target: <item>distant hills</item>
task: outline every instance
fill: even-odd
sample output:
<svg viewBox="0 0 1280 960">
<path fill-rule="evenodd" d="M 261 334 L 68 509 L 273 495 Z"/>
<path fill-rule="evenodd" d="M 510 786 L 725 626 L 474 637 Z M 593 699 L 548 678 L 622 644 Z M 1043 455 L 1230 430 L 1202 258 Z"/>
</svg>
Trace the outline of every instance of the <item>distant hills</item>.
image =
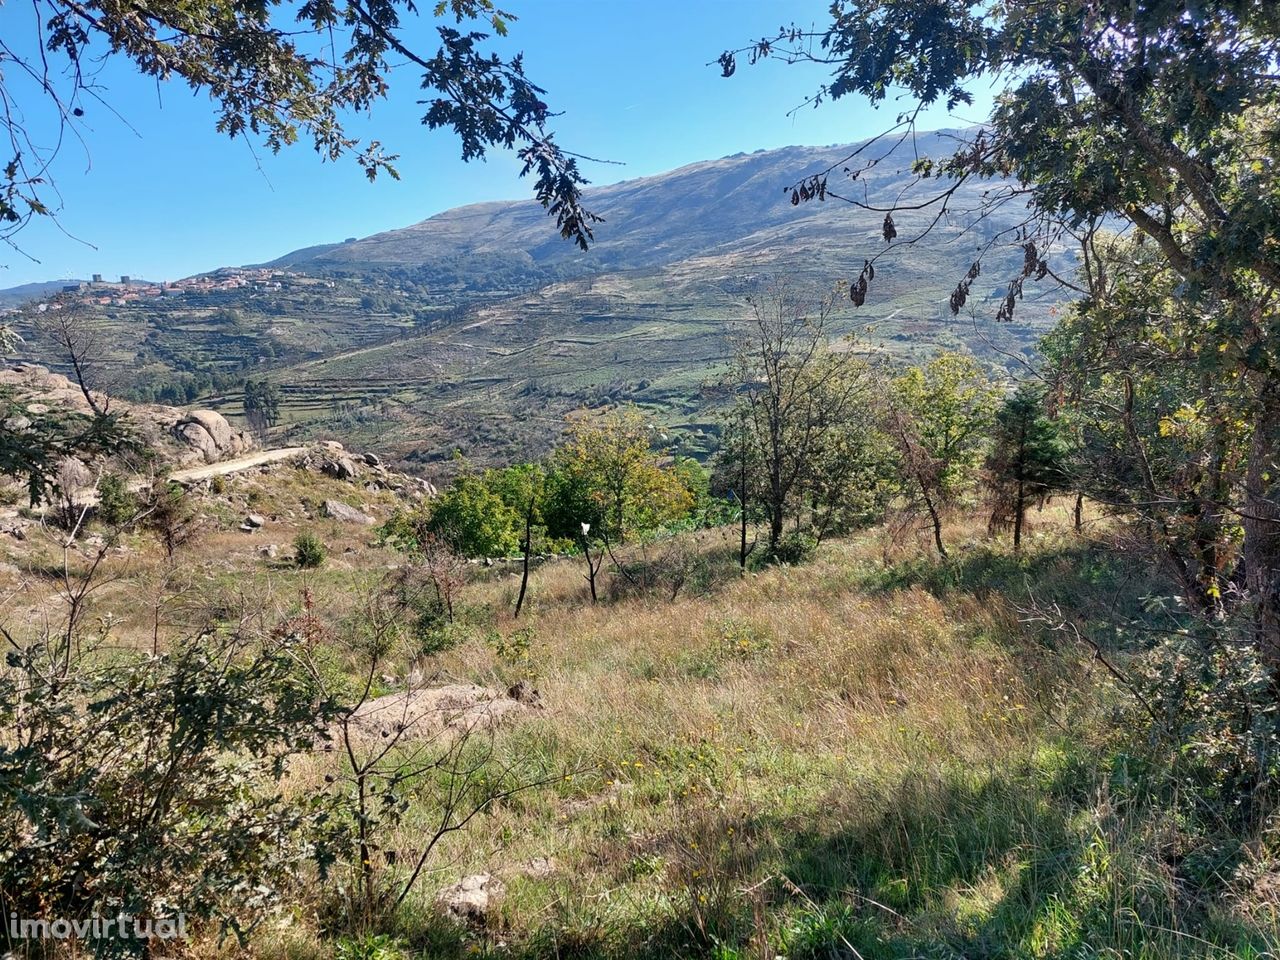
<svg viewBox="0 0 1280 960">
<path fill-rule="evenodd" d="M 454 208 L 412 225 L 344 243 L 305 248 L 277 259 L 272 265 L 306 269 L 405 269 L 510 258 L 532 269 L 558 267 L 579 275 L 664 266 L 686 259 L 772 249 L 771 256 L 786 258 L 789 250 L 811 249 L 821 242 L 835 243 L 846 257 L 858 251 L 869 254 L 880 247 L 880 220 L 836 200 L 791 205 L 789 187 L 803 175 L 820 172 L 850 154 L 857 144 L 820 147 L 785 147 L 690 164 L 665 173 L 587 190 L 588 207 L 605 218 L 592 249 L 584 254 L 558 238 L 550 228 L 544 211 L 533 201 L 483 203 Z M 924 133 L 895 150 L 887 143 L 870 147 L 855 165 L 874 158 L 879 162 L 853 184 L 845 183 L 837 170 L 830 183 L 872 204 L 890 205 L 912 179 L 911 164 L 916 157 L 945 157 L 956 147 L 956 132 Z M 971 233 L 967 244 L 957 236 L 967 220 L 960 215 L 927 244 L 932 250 L 950 246 L 956 259 L 965 260 L 994 227 Z M 961 190 L 951 205 L 958 212 L 975 206 L 985 185 L 976 183 Z M 900 233 L 925 224 L 934 210 L 899 215 Z"/>
<path fill-rule="evenodd" d="M 7 288 L 0 289 L 0 307 L 15 307 L 32 300 L 52 295 L 60 291 L 66 286 L 77 286 L 85 281 L 78 280 L 56 280 L 27 283 Z"/>
<path fill-rule="evenodd" d="M 648 408 L 700 454 L 713 445 L 714 376 L 727 353 L 726 334 L 743 314 L 742 289 L 754 278 L 782 274 L 817 291 L 856 276 L 864 261 L 883 249 L 882 217 L 834 199 L 792 205 L 789 185 L 835 164 L 831 186 L 882 206 L 912 192 L 912 159 L 947 156 L 956 145 L 953 134 L 923 134 L 893 151 L 879 144 L 866 152 L 880 162 L 851 184 L 840 176 L 839 163 L 854 146 L 788 147 L 691 164 L 667 173 L 589 189 L 588 206 L 604 217 L 592 249 L 584 254 L 558 238 L 543 210 L 534 202 L 497 202 L 458 207 L 403 228 L 348 242 L 307 247 L 269 262 L 279 281 L 226 291 L 103 308 L 118 334 L 116 364 L 136 392 L 155 394 L 167 382 L 235 416 L 244 376 L 266 376 L 280 383 L 286 402 L 280 437 L 336 436 L 413 463 L 446 460 L 456 448 L 481 461 L 536 455 L 560 428 L 565 412 L 585 404 L 627 400 Z M 970 215 L 990 183 L 963 186 L 931 233 L 883 259 L 864 307 L 848 309 L 841 322 L 870 352 L 917 357 L 944 348 L 967 348 L 997 364 L 1037 340 L 1061 294 L 1031 287 L 1014 323 L 996 326 L 989 320 L 1022 256 L 1013 250 L 988 257 L 970 300 L 976 316 L 951 317 L 947 298 L 982 244 L 1022 215 L 1013 205 L 978 223 Z M 925 229 L 934 210 L 895 215 L 900 240 Z"/>
</svg>

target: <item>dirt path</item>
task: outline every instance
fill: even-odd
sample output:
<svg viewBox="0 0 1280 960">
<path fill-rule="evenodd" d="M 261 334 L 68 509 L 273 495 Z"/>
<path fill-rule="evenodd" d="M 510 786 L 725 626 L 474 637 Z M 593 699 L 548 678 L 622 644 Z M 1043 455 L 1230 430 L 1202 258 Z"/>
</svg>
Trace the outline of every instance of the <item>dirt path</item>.
<svg viewBox="0 0 1280 960">
<path fill-rule="evenodd" d="M 168 478 L 182 484 L 196 483 L 205 480 L 238 472 L 262 465 L 292 458 L 306 452 L 307 447 L 297 446 L 262 451 L 211 464 L 174 471 Z"/>
</svg>

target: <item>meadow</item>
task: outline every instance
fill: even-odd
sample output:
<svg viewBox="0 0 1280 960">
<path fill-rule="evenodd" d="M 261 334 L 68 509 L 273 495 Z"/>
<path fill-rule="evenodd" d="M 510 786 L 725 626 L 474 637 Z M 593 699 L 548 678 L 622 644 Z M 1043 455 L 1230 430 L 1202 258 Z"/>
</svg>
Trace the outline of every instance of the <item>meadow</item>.
<svg viewBox="0 0 1280 960">
<path fill-rule="evenodd" d="M 512 620 L 516 564 L 469 565 L 451 648 L 425 654 L 409 630 L 385 653 L 379 690 L 469 682 L 499 692 L 527 680 L 539 701 L 488 732 L 474 787 L 483 795 L 485 775 L 517 786 L 441 841 L 402 904 L 362 925 L 347 879 L 301 879 L 283 909 L 252 932 L 250 952 L 266 958 L 491 956 L 541 958 L 1263 957 L 1279 940 L 1275 833 L 1266 821 L 1242 831 L 1205 806 L 1180 778 L 1178 755 L 1151 733 L 1136 697 L 1103 664 L 1131 672 L 1144 654 L 1139 627 L 1161 628 L 1153 599 L 1170 588 L 1095 509 L 1077 533 L 1065 501 L 1036 512 L 1020 556 L 967 510 L 948 517 L 952 559 L 930 557 L 923 532 L 885 524 L 825 543 L 812 563 L 739 572 L 732 529 L 711 529 L 624 550 L 622 562 L 637 564 L 677 547 L 695 558 L 682 581 L 639 589 L 614 574 L 593 606 L 578 556 L 535 563 L 522 619 Z M 354 625 L 403 556 L 381 543 L 377 531 L 309 517 L 308 505 L 343 492 L 339 482 L 283 470 L 272 475 L 232 477 L 203 495 L 207 528 L 172 567 L 146 539 L 125 539 L 92 606 L 125 647 L 152 643 L 153 611 L 136 597 L 164 594 L 163 621 L 171 632 L 236 621 L 247 612 L 270 623 L 307 613 L 330 628 L 321 659 L 338 685 L 362 681 Z M 406 857 L 430 835 L 442 806 L 442 779 L 425 774 L 405 786 L 406 814 L 377 839 L 378 878 L 404 880 Z M 468 923 L 440 917 L 436 891 L 474 874 L 495 878 L 504 894 Z M 294 759 L 285 789 L 306 795 L 351 772 L 340 750 Z M 320 537 L 329 557 L 317 570 L 263 557 L 258 546 L 305 530 Z M 25 551 L 26 609 L 48 611 L 58 552 Z M 240 956 L 206 927 L 182 955 Z M 249 536 L 234 527 L 244 508 L 269 514 L 269 528 Z M 1100 639 L 1102 654 L 1053 626 L 1056 615 Z M 364 506 L 379 513 L 393 505 L 374 498 Z"/>
</svg>

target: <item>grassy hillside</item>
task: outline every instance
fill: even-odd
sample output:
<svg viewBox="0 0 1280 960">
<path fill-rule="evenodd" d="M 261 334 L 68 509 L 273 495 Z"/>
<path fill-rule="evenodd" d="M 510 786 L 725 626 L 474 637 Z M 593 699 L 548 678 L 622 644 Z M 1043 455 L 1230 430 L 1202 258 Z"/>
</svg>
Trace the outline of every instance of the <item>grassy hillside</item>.
<svg viewBox="0 0 1280 960">
<path fill-rule="evenodd" d="M 547 449 L 569 409 L 609 401 L 631 401 L 646 408 L 685 439 L 687 453 L 702 454 L 709 448 L 705 431 L 717 402 L 716 377 L 730 351 L 729 336 L 747 310 L 740 295 L 741 277 L 777 268 L 778 263 L 765 257 L 736 256 L 685 261 L 664 268 L 567 281 L 469 312 L 465 320 L 432 332 L 299 365 L 279 373 L 289 426 L 281 436 L 302 437 L 326 431 L 423 465 L 446 460 L 457 447 L 477 460 L 504 462 L 536 456 Z M 933 298 L 943 285 L 920 256 L 889 269 L 879 300 L 859 310 L 846 307 L 837 326 L 869 353 L 890 358 L 916 358 L 943 349 L 970 349 L 996 368 L 1005 366 L 1007 355 L 1028 351 L 1043 329 L 1049 306 L 1035 303 L 1017 323 L 1005 325 L 950 316 Z M 809 279 L 818 286 L 823 270 L 810 264 Z"/>
<path fill-rule="evenodd" d="M 600 606 L 590 605 L 576 558 L 537 565 L 526 620 L 509 619 L 516 578 L 502 567 L 472 569 L 460 600 L 458 646 L 426 654 L 407 636 L 389 652 L 383 687 L 394 691 L 414 676 L 503 690 L 523 679 L 538 687 L 542 705 L 505 721 L 477 778 L 519 776 L 539 785 L 497 802 L 433 853 L 430 870 L 391 920 L 364 930 L 327 927 L 343 894 L 341 879 L 300 881 L 285 912 L 251 934 L 255 955 L 268 958 L 400 957 L 641 958 L 876 958 L 1259 957 L 1278 941 L 1274 832 L 1236 839 L 1203 815 L 1192 796 L 1165 792 L 1160 746 L 1134 736 L 1137 705 L 1084 650 L 1029 625 L 1019 608 L 1056 602 L 1085 625 L 1145 616 L 1138 598 L 1168 589 L 1151 568 L 1118 552 L 1105 523 L 1072 534 L 1065 508 L 1038 514 L 1028 552 L 1018 559 L 966 515 L 951 517 L 956 560 L 938 564 L 915 542 L 878 528 L 824 547 L 815 563 L 738 577 L 730 532 L 711 531 L 645 550 L 693 549 L 701 560 L 674 600 L 666 587 L 646 595 L 614 576 Z M 128 598 L 157 595 L 172 630 L 235 620 L 247 611 L 269 623 L 307 610 L 328 626 L 323 662 L 358 685 L 359 631 L 381 570 L 400 561 L 371 531 L 313 515 L 320 499 L 343 496 L 384 517 L 395 501 L 283 466 L 270 473 L 233 477 L 202 495 L 205 533 L 169 567 L 145 538 L 129 536 L 111 556 L 90 613 L 108 616 L 113 643 L 151 648 L 152 611 Z M 10 606 L 38 620 L 56 589 L 59 551 L 39 539 L 11 548 L 4 577 L 26 582 Z M 379 838 L 379 871 L 404 878 L 389 853 L 417 850 L 438 813 L 439 785 L 429 777 L 405 787 L 410 811 L 396 832 Z M 506 894 L 479 921 L 460 926 L 437 917 L 435 893 L 464 875 L 499 877 Z M 259 545 L 317 532 L 331 559 L 313 572 L 259 554 Z M 320 791 L 345 762 L 332 752 L 294 764 L 292 790 Z M 193 956 L 231 956 L 202 928 L 189 949 Z M 267 526 L 252 535 L 235 529 L 246 509 L 267 514 Z M 1137 650 L 1118 638 L 1106 652 L 1123 666 Z"/>
</svg>

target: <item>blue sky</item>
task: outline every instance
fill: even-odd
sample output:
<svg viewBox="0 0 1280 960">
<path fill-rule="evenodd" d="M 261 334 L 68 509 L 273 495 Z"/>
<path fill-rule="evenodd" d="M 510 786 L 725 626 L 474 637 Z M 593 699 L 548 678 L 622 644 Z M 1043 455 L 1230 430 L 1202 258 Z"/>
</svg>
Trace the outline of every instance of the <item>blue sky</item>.
<svg viewBox="0 0 1280 960">
<path fill-rule="evenodd" d="M 423 128 L 416 73 L 405 68 L 395 75 L 391 97 L 366 117 L 353 117 L 351 129 L 379 138 L 390 152 L 399 153 L 401 180 L 368 183 L 354 162 L 324 163 L 303 143 L 275 156 L 216 134 L 208 99 L 174 83 L 160 85 L 132 73 L 124 61 L 106 61 L 98 78 L 105 99 L 119 116 L 91 104 L 79 132 L 84 142 L 67 142 L 52 171 L 62 206 L 56 223 L 36 222 L 16 237 L 21 252 L 0 248 L 0 288 L 36 280 L 122 274 L 168 280 L 221 266 L 267 260 L 296 248 L 403 226 L 462 203 L 529 196 L 530 183 L 518 179 L 515 157 L 495 151 L 485 163 L 462 164 L 450 133 Z M 767 63 L 722 79 L 712 62 L 722 49 L 771 32 L 784 22 L 822 23 L 828 0 L 509 0 L 501 5 L 520 16 L 498 50 L 525 53 L 527 73 L 547 89 L 549 103 L 565 113 L 555 124 L 559 142 L 573 150 L 622 162 L 625 166 L 583 165 L 588 178 L 601 184 L 656 173 L 690 162 L 782 145 L 845 143 L 877 133 L 898 111 L 891 102 L 876 110 L 851 98 L 787 116 L 822 80 L 820 69 Z M 0 3 L 0 34 L 19 49 L 35 33 L 29 6 Z M 988 98 L 979 92 L 979 102 L 951 119 L 940 109 L 924 119 L 924 129 L 982 120 Z M 427 17 L 408 26 L 420 47 L 434 51 L 432 22 Z M 26 91 L 28 123 L 39 130 L 41 103 Z"/>
</svg>

